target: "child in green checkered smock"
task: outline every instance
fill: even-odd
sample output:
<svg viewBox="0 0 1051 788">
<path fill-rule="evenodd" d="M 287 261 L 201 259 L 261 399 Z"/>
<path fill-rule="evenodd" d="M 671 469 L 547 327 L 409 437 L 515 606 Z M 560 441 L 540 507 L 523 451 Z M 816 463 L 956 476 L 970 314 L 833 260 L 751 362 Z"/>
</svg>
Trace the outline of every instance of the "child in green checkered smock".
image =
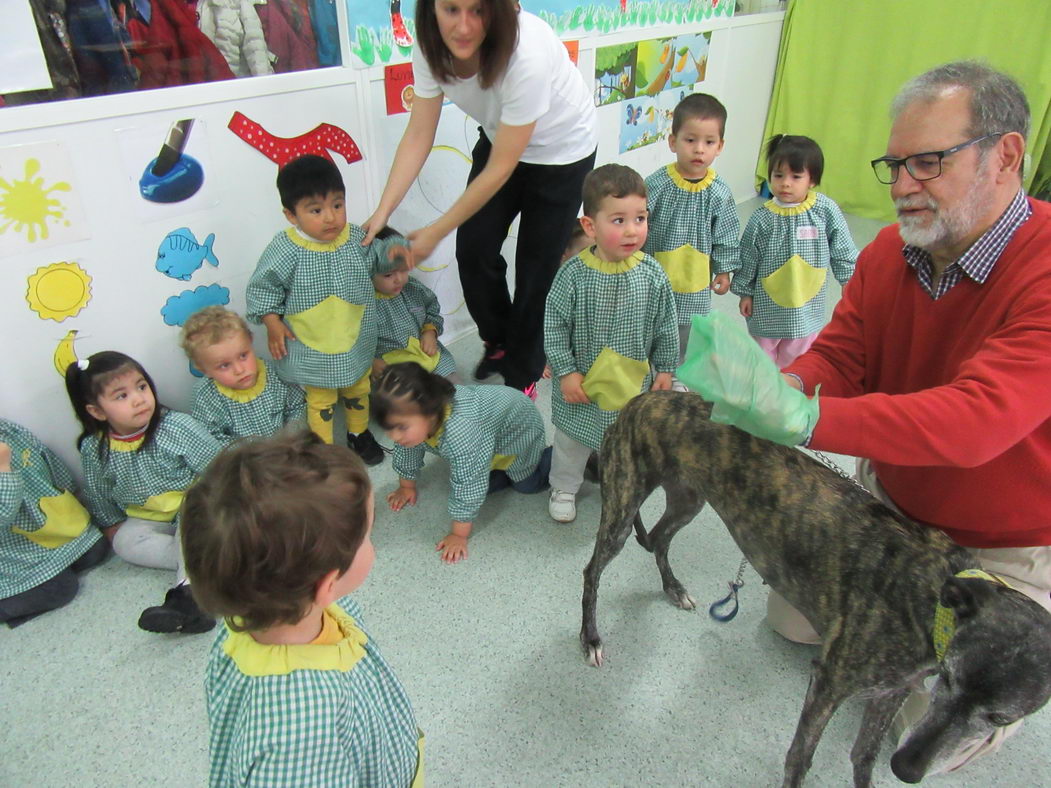
<svg viewBox="0 0 1051 788">
<path fill-rule="evenodd" d="M 193 364 L 206 376 L 195 388 L 190 414 L 204 424 L 221 443 L 226 444 L 235 439 L 255 435 L 268 437 L 289 423 L 305 420 L 305 401 L 301 388 L 285 382 L 253 352 L 251 331 L 239 315 L 217 305 L 204 308 L 192 315 L 182 327 L 181 345 Z"/>
<path fill-rule="evenodd" d="M 76 498 L 73 478 L 63 461 L 26 429 L 10 421 L 0 419 L 0 621 L 14 627 L 35 616 L 61 606 L 72 600 L 78 589 L 77 573 L 96 565 L 108 555 L 109 546 L 97 528 L 91 527 L 89 514 Z"/>
<path fill-rule="evenodd" d="M 678 358 L 678 337 L 674 303 L 667 275 L 655 259 L 639 250 L 646 238 L 646 189 L 640 176 L 632 169 L 611 163 L 595 170 L 585 178 L 583 228 L 595 244 L 561 266 L 548 293 L 545 315 L 545 349 L 556 385 L 552 386 L 552 422 L 556 428 L 549 508 L 552 518 L 565 523 L 575 518 L 575 499 L 590 452 L 599 448 L 607 428 L 615 421 L 623 405 L 648 388 L 669 389 Z"/>
<path fill-rule="evenodd" d="M 376 358 L 373 363 L 373 373 L 377 377 L 388 364 L 410 361 L 419 364 L 430 372 L 448 377 L 456 373 L 456 365 L 452 353 L 437 339 L 445 327 L 437 297 L 429 288 L 402 268 L 373 276 L 378 324 Z"/>
<path fill-rule="evenodd" d="M 139 627 L 154 632 L 204 632 L 214 627 L 214 621 L 199 611 L 186 584 L 178 538 L 180 506 L 186 490 L 220 451 L 221 446 L 202 424 L 187 414 L 171 411 L 158 403 L 153 381 L 139 363 L 122 353 L 105 350 L 68 366 L 65 386 L 83 430 L 77 441 L 85 482 L 86 500 L 94 522 L 112 542 L 115 553 L 132 564 L 175 571 L 175 584 L 167 593 L 164 604 L 145 609 L 139 619 Z"/>
<path fill-rule="evenodd" d="M 202 608 L 226 620 L 209 654 L 205 683 L 210 732 L 210 785 L 219 788 L 252 785 L 295 788 L 358 786 L 407 788 L 424 785 L 423 739 L 406 692 L 364 625 L 359 606 L 348 596 L 365 581 L 376 557 L 371 538 L 374 504 L 369 478 L 359 458 L 344 447 L 325 444 L 311 432 L 304 431 L 237 443 L 219 457 L 186 496 L 182 538 L 187 570 Z"/>
<path fill-rule="evenodd" d="M 827 321 L 826 308 L 829 270 L 842 286 L 851 278 L 858 253 L 842 212 L 833 200 L 811 189 L 819 184 L 823 171 L 823 155 L 817 143 L 805 136 L 775 135 L 767 145 L 768 176 L 773 197 L 751 215 L 741 242 L 741 268 L 733 278 L 732 291 L 741 298 L 740 310 L 753 337 L 780 368 L 786 367 L 809 348 Z"/>
<path fill-rule="evenodd" d="M 467 556 L 467 541 L 486 494 L 509 486 L 522 493 L 536 493 L 546 488 L 551 451 L 546 446 L 543 420 L 533 401 L 519 390 L 503 386 L 454 386 L 450 381 L 413 363 L 390 364 L 375 384 L 374 409 L 377 420 L 396 444 L 392 464 L 400 479 L 399 487 L 386 498 L 395 512 L 417 501 L 416 482 L 427 452 L 446 458 L 450 468 L 449 514 L 453 522 L 449 534 L 437 544 L 443 560 L 451 564 Z"/>
<path fill-rule="evenodd" d="M 306 155 L 289 162 L 279 171 L 277 183 L 286 218 L 294 225 L 277 234 L 265 249 L 247 286 L 247 319 L 267 326 L 269 349 L 285 379 L 305 387 L 308 426 L 326 442 L 333 442 L 333 419 L 337 402 L 341 402 L 345 413 L 349 444 L 369 465 L 379 464 L 385 455 L 368 429 L 370 376 L 377 340 L 376 310 L 372 275 L 413 263 L 402 238 L 392 237 L 361 246 L 365 234 L 359 226 L 347 223 L 343 179 L 334 163 L 321 157 Z"/>
<path fill-rule="evenodd" d="M 740 227 L 735 200 L 729 187 L 710 166 L 723 148 L 726 110 L 718 100 L 707 94 L 693 94 L 684 98 L 674 109 L 669 145 L 677 161 L 653 172 L 646 180 L 649 211 L 649 234 L 643 249 L 657 260 L 667 273 L 675 299 L 680 342 L 680 362 L 684 353 L 692 315 L 707 314 L 711 308 L 711 293 L 726 294 L 730 284 L 730 273 L 737 269 Z"/>
</svg>

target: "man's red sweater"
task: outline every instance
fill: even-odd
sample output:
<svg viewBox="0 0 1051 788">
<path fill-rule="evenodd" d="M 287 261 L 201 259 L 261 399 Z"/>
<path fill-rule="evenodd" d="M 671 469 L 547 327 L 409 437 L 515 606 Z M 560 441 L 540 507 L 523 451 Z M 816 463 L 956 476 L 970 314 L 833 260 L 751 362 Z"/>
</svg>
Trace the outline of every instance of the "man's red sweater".
<svg viewBox="0 0 1051 788">
<path fill-rule="evenodd" d="M 1029 199 L 1033 214 L 1016 232 L 983 285 L 965 276 L 944 296 L 933 302 L 901 254 L 903 244 L 896 225 L 884 229 L 859 257 L 855 271 L 830 321 L 810 350 L 787 370 L 801 376 L 808 394 L 821 382 L 820 417 L 810 444 L 811 448 L 872 459 L 880 481 L 896 504 L 913 519 L 940 528 L 961 545 L 981 548 L 1051 545 L 1051 204 Z"/>
</svg>

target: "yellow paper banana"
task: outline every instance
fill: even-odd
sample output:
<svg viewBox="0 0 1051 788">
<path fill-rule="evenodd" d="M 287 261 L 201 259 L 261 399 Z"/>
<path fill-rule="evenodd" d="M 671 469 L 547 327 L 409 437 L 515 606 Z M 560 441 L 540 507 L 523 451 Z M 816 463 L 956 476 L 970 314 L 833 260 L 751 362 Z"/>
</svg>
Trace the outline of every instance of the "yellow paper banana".
<svg viewBox="0 0 1051 788">
<path fill-rule="evenodd" d="M 70 364 L 78 361 L 74 345 L 74 341 L 77 334 L 77 330 L 69 330 L 62 340 L 58 344 L 53 356 L 54 365 L 59 374 L 64 378 L 67 369 Z"/>
</svg>

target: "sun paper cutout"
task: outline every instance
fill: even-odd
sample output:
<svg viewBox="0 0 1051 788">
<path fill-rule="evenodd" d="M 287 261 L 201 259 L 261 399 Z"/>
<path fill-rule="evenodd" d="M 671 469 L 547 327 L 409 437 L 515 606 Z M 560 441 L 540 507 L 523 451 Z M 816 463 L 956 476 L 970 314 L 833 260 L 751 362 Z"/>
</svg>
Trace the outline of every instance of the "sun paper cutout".
<svg viewBox="0 0 1051 788">
<path fill-rule="evenodd" d="M 29 277 L 26 297 L 31 309 L 39 314 L 41 319 L 49 319 L 60 322 L 79 313 L 91 299 L 91 277 L 77 263 L 59 262 L 40 268 Z"/>
</svg>

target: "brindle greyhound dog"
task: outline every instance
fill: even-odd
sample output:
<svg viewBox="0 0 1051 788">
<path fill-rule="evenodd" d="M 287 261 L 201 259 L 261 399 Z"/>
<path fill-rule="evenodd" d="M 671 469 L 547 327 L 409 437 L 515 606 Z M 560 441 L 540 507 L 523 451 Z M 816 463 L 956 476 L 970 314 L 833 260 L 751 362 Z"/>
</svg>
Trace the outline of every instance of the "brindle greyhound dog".
<svg viewBox="0 0 1051 788">
<path fill-rule="evenodd" d="M 891 761 L 892 770 L 903 781 L 916 782 L 967 741 L 984 739 L 995 729 L 1040 709 L 1051 695 L 1051 614 L 1023 594 L 993 580 L 954 576 L 979 564 L 939 530 L 905 520 L 851 482 L 797 450 L 757 439 L 739 430 L 708 421 L 710 406 L 691 393 L 651 392 L 632 400 L 606 435 L 601 454 L 602 513 L 593 556 L 584 573 L 582 644 L 589 664 L 602 664 L 602 642 L 595 622 L 600 573 L 623 546 L 634 524 L 640 544 L 654 553 L 666 594 L 683 610 L 696 605 L 669 566 L 667 554 L 672 537 L 709 502 L 759 575 L 807 617 L 824 638 L 785 765 L 784 786 L 800 786 L 825 726 L 841 702 L 861 693 L 869 700 L 851 754 L 855 786 L 869 786 L 880 744 L 895 714 L 912 687 L 931 674 L 938 674 L 929 710 Z M 932 624 L 938 603 L 954 613 L 956 630 L 940 663 L 932 641 Z M 664 488 L 668 506 L 648 535 L 639 518 L 639 507 L 658 485 Z"/>
</svg>

